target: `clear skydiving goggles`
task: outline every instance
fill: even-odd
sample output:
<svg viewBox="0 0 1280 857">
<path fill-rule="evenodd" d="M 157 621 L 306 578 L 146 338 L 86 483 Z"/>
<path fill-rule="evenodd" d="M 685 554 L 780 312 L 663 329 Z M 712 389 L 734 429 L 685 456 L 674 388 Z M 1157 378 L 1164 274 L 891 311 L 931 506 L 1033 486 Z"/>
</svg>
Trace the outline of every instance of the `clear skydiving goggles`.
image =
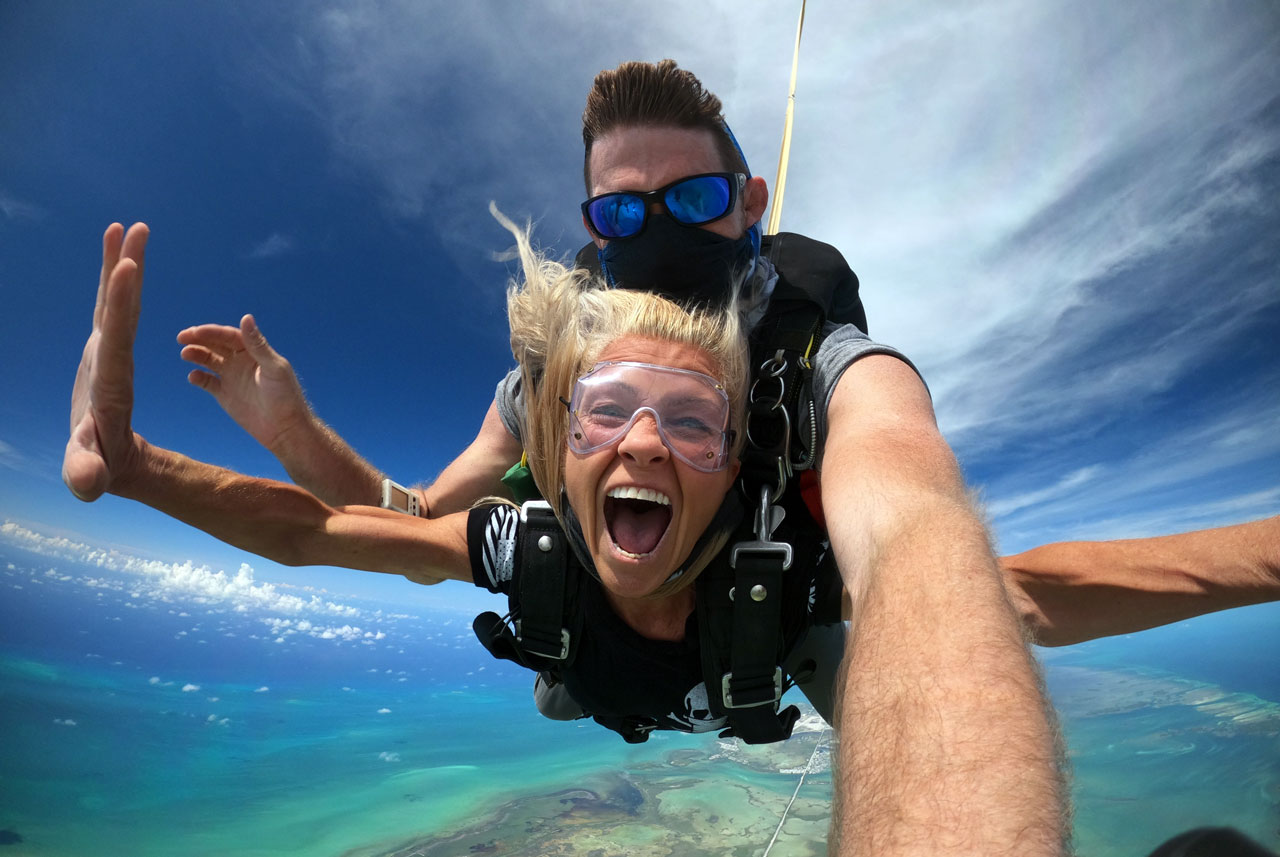
<svg viewBox="0 0 1280 857">
<path fill-rule="evenodd" d="M 616 442 L 627 433 L 644 412 L 652 416 L 663 444 L 678 458 L 699 471 L 716 472 L 728 466 L 732 433 L 729 429 L 730 405 L 723 384 L 700 372 L 639 362 L 620 361 L 599 363 L 576 381 L 569 407 L 570 414 L 569 449 L 578 454 L 590 453 Z"/>
<path fill-rule="evenodd" d="M 688 226 L 699 226 L 719 219 L 731 212 L 747 179 L 746 174 L 725 172 L 701 174 L 684 177 L 666 186 L 650 191 L 621 191 L 602 194 L 588 199 L 581 206 L 589 230 L 599 238 L 607 240 L 631 238 L 641 233 L 647 221 L 649 205 L 659 203 L 676 222 Z"/>
</svg>

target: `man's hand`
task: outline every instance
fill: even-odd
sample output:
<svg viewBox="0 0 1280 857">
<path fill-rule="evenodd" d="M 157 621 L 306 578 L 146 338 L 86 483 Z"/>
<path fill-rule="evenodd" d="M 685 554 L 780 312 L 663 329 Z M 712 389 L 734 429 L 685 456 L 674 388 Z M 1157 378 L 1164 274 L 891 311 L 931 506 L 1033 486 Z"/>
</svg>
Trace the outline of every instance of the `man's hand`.
<svg viewBox="0 0 1280 857">
<path fill-rule="evenodd" d="M 112 223 L 104 233 L 102 265 L 91 333 L 83 352 L 73 388 L 69 438 L 64 455 L 63 480 L 75 496 L 89 503 L 108 491 L 137 465 L 140 439 L 132 432 L 133 374 L 132 351 L 140 308 L 144 255 L 149 229 L 144 223 L 135 223 L 126 235 L 122 224 Z"/>
<path fill-rule="evenodd" d="M 204 325 L 188 328 L 178 334 L 182 358 L 203 368 L 191 370 L 188 381 L 212 394 L 224 410 L 246 431 L 278 458 L 293 480 L 325 502 L 334 505 L 360 504 L 377 505 L 383 476 L 311 411 L 289 361 L 272 349 L 250 315 L 244 315 L 239 328 L 222 325 Z"/>
<path fill-rule="evenodd" d="M 289 362 L 270 346 L 251 315 L 244 315 L 238 327 L 209 324 L 187 328 L 178 334 L 177 340 L 182 346 L 181 358 L 202 368 L 192 370 L 188 376 L 189 382 L 207 391 L 236 422 L 267 449 L 279 456 L 285 439 L 311 423 L 311 414 L 298 380 Z"/>
</svg>

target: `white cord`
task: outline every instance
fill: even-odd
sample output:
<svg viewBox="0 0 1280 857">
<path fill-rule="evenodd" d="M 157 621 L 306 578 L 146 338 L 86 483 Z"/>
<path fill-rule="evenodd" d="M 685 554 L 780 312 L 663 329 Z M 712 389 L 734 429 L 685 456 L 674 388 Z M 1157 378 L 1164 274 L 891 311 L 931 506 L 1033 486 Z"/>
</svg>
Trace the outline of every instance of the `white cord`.
<svg viewBox="0 0 1280 857">
<path fill-rule="evenodd" d="M 829 729 L 825 726 L 817 741 L 805 768 L 802 772 L 796 787 L 782 815 L 769 844 L 763 852 L 762 857 L 767 857 L 773 846 L 776 842 L 788 814 L 807 775 L 812 769 L 815 758 Z"/>
</svg>

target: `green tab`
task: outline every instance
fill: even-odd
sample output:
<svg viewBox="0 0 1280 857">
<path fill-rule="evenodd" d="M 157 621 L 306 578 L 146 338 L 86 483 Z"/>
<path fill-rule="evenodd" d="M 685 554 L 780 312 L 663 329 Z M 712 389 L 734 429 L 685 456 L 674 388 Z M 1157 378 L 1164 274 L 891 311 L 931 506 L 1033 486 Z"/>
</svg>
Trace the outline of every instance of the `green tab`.
<svg viewBox="0 0 1280 857">
<path fill-rule="evenodd" d="M 514 500 L 518 505 L 533 499 L 541 499 L 541 495 L 536 485 L 529 468 L 522 457 L 521 461 L 512 466 L 500 480 L 511 490 Z"/>
</svg>

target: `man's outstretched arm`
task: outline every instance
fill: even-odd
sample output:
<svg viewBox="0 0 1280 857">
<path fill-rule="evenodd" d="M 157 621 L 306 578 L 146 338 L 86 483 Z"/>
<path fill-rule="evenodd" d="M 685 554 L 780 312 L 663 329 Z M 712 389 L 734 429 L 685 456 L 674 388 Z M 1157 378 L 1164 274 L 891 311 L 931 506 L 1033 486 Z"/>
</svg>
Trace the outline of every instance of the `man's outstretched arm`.
<svg viewBox="0 0 1280 857">
<path fill-rule="evenodd" d="M 840 734 L 832 853 L 888 855 L 1059 855 L 1063 847 L 1065 814 L 1058 733 L 1016 616 L 1005 593 L 983 525 L 969 503 L 957 463 L 936 428 L 925 386 L 905 363 L 883 354 L 854 362 L 838 383 L 828 411 L 829 425 L 821 482 L 831 541 L 854 609 L 837 716 Z"/>
<path fill-rule="evenodd" d="M 1009 591 L 1035 643 L 1047 646 L 1068 645 L 1104 636 L 1131 633 L 1220 610 L 1280 599 L 1280 520 L 1279 516 L 1250 523 L 1153 538 L 1097 542 L 1066 542 L 1047 545 L 999 560 L 1012 585 Z"/>
<path fill-rule="evenodd" d="M 209 324 L 188 328 L 178 334 L 182 358 L 200 367 L 189 372 L 188 381 L 210 393 L 233 419 L 281 461 L 291 479 L 327 503 L 373 505 L 380 503 L 383 475 L 315 414 L 305 397 L 291 364 L 269 344 L 251 315 L 245 315 L 239 327 Z M 464 510 L 484 496 L 508 496 L 500 477 L 520 458 L 521 446 L 502 424 L 492 405 L 476 438 L 429 487 L 417 489 L 427 518 Z"/>
</svg>

